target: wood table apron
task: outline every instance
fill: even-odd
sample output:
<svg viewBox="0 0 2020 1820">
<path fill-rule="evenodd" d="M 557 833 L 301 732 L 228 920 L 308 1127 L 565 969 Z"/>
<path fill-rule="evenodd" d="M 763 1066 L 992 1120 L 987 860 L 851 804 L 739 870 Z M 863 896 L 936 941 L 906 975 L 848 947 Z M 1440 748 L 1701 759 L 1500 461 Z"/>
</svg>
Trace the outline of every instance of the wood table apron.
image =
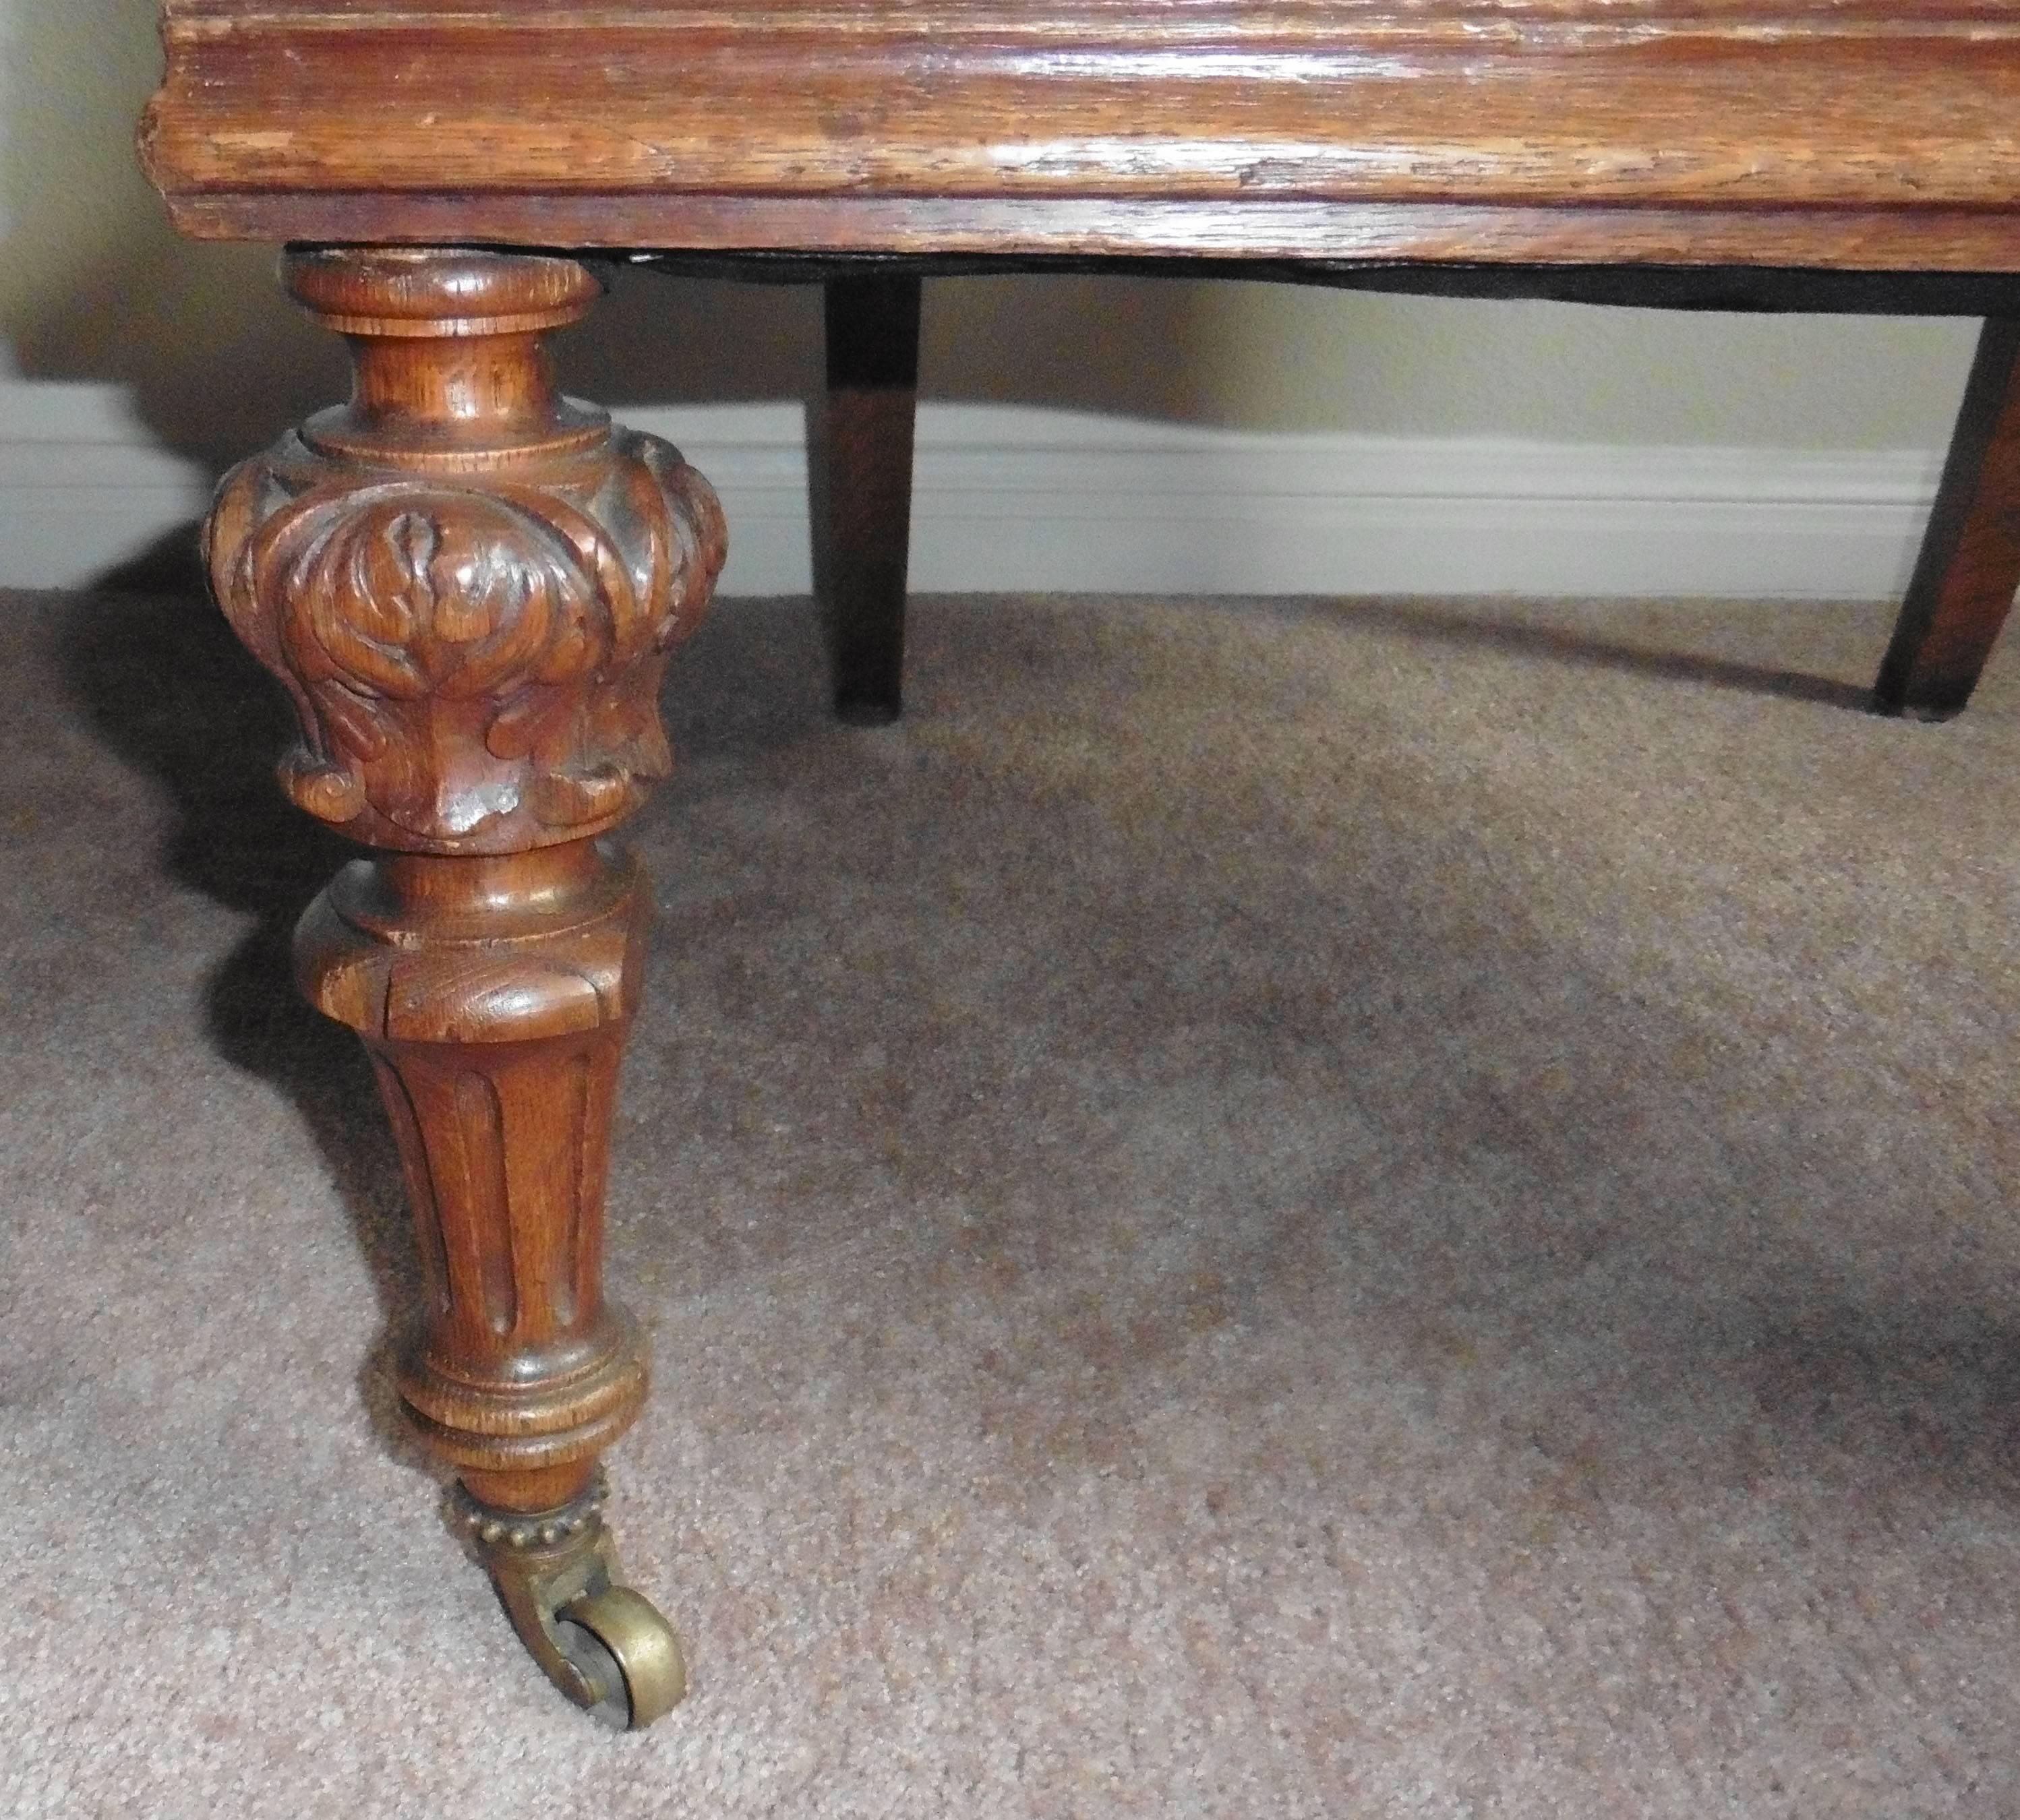
<svg viewBox="0 0 2020 1820">
<path fill-rule="evenodd" d="M 430 1289 L 401 1368 L 401 1394 L 419 1430 L 457 1477 L 466 1521 L 521 1637 L 565 1694 L 613 1724 L 645 1724 L 681 1697 L 685 1673 L 670 1627 L 621 1578 L 601 1511 L 599 1455 L 637 1415 L 646 1372 L 639 1330 L 601 1291 L 602 1195 L 617 1060 L 638 999 L 648 894 L 635 866 L 604 843 L 668 765 L 654 701 L 664 659 L 705 605 L 725 549 L 714 496 L 675 452 L 554 392 L 541 338 L 590 308 L 598 285 L 573 252 L 1167 261 L 1327 274 L 1402 288 L 1542 290 L 1721 271 L 1883 307 L 1983 308 L 1989 329 L 1895 669 L 1895 699 L 1942 710 L 1975 670 L 2020 576 L 2012 285 L 2020 245 L 2020 5 L 1997 0 L 165 0 L 165 77 L 142 126 L 143 159 L 183 232 L 289 242 L 289 288 L 354 354 L 354 394 L 227 478 L 207 532 L 215 590 L 236 629 L 292 692 L 302 728 L 281 780 L 300 807 L 377 851 L 343 871 L 300 925 L 297 972 L 312 1001 L 364 1037 L 398 1136 Z M 857 388 L 908 388 L 901 349 Z"/>
</svg>

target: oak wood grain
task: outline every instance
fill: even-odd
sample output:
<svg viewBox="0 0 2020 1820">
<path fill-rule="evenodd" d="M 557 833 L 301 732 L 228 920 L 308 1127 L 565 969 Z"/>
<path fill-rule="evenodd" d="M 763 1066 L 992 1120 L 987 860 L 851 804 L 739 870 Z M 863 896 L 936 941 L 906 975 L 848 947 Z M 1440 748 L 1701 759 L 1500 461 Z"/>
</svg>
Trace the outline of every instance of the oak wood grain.
<svg viewBox="0 0 2020 1820">
<path fill-rule="evenodd" d="M 653 0 L 559 9 L 529 0 L 169 0 L 163 17 L 169 69 L 144 133 L 147 166 L 187 232 L 394 240 L 459 235 L 576 245 L 1003 246 L 1444 257 L 1588 257 L 1608 242 L 1629 258 L 1676 257 L 1680 241 L 1710 247 L 1704 256 L 1753 262 L 1902 263 L 1935 269 L 2007 269 L 2019 263 L 2020 19 L 2009 5 L 1733 0 L 1461 0 L 1414 6 L 1360 0 L 920 0 L 896 5 Z M 1890 229 L 1912 218 L 1910 252 Z"/>
</svg>

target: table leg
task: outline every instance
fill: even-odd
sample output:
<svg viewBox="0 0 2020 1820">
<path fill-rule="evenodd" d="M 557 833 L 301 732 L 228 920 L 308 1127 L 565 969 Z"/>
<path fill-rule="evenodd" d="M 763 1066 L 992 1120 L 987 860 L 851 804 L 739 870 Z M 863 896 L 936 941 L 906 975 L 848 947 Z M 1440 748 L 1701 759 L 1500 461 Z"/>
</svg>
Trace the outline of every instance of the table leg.
<svg viewBox="0 0 2020 1820">
<path fill-rule="evenodd" d="M 898 718 L 901 702 L 921 286 L 918 278 L 900 274 L 830 278 L 824 286 L 827 423 L 824 439 L 827 561 L 837 713 L 845 721 L 879 725 Z"/>
<path fill-rule="evenodd" d="M 1937 720 L 1953 715 L 1965 706 L 2020 588 L 2020 319 L 1993 318 L 1985 322 L 1931 518 L 1895 634 L 1875 686 L 1875 705 L 1884 711 Z"/>
<path fill-rule="evenodd" d="M 601 1454 L 637 1417 L 646 1388 L 641 1331 L 601 1291 L 603 1196 L 617 1066 L 641 988 L 649 893 L 636 863 L 601 841 L 670 766 L 656 699 L 667 652 L 699 616 L 724 555 L 722 519 L 710 489 L 675 452 L 554 392 L 542 336 L 586 314 L 599 288 L 585 267 L 565 259 L 423 249 L 296 252 L 285 271 L 294 296 L 352 345 L 354 395 L 227 477 L 206 532 L 214 589 L 235 630 L 294 697 L 303 739 L 281 763 L 282 784 L 299 806 L 380 853 L 349 865 L 304 916 L 296 936 L 297 975 L 312 1003 L 358 1031 L 371 1052 L 400 1146 L 428 1285 L 426 1306 L 401 1358 L 400 1392 L 420 1433 L 457 1476 L 463 1517 L 526 1645 L 568 1696 L 613 1723 L 643 1724 L 681 1698 L 685 1672 L 670 1628 L 622 1578 L 601 1514 Z"/>
</svg>

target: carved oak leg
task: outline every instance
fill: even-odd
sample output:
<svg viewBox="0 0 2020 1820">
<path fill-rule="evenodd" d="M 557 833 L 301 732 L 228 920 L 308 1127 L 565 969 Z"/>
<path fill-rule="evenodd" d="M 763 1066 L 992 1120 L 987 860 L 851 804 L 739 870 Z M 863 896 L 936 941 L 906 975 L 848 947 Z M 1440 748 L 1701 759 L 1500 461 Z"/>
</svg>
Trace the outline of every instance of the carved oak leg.
<svg viewBox="0 0 2020 1820">
<path fill-rule="evenodd" d="M 568 1696 L 615 1723 L 643 1724 L 681 1698 L 685 1675 L 674 1635 L 646 1600 L 624 1586 L 602 1517 L 599 1455 L 636 1418 L 646 1390 L 645 1347 L 637 1325 L 601 1292 L 601 1235 L 609 1135 L 621 1048 L 639 997 L 650 894 L 637 864 L 601 841 L 670 765 L 656 703 L 667 653 L 697 620 L 722 561 L 725 534 L 714 494 L 674 449 L 554 392 L 541 336 L 584 314 L 599 289 L 584 267 L 566 259 L 425 250 L 297 252 L 285 267 L 292 293 L 353 347 L 354 394 L 226 478 L 207 529 L 213 584 L 235 630 L 293 695 L 303 732 L 280 777 L 296 805 L 382 854 L 350 864 L 305 914 L 296 935 L 297 975 L 312 1003 L 359 1032 L 371 1053 L 400 1146 L 427 1282 L 426 1308 L 401 1356 L 400 1392 L 420 1433 L 459 1477 L 462 1513 L 521 1638 Z"/>
<path fill-rule="evenodd" d="M 2020 320 L 1994 318 L 1985 324 L 1939 489 L 1906 600 L 1875 686 L 1875 706 L 1883 711 L 1942 720 L 1963 710 L 2020 589 Z"/>
</svg>

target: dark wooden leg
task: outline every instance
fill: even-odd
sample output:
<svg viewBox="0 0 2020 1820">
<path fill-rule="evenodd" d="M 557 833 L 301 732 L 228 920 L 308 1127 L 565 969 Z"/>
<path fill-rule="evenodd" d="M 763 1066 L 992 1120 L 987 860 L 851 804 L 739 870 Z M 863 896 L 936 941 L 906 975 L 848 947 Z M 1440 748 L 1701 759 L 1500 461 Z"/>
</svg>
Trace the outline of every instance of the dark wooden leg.
<svg viewBox="0 0 2020 1820">
<path fill-rule="evenodd" d="M 226 478 L 207 530 L 213 583 L 227 618 L 295 699 L 303 739 L 280 767 L 296 805 L 380 853 L 349 865 L 303 917 L 295 941 L 298 978 L 313 1004 L 358 1031 L 371 1052 L 400 1146 L 428 1290 L 398 1371 L 401 1397 L 420 1434 L 459 1479 L 462 1517 L 527 1647 L 569 1697 L 614 1723 L 643 1724 L 679 1698 L 686 1680 L 674 1633 L 622 1577 L 602 1517 L 599 1456 L 636 1419 L 646 1387 L 641 1330 L 601 1290 L 603 1193 L 619 1059 L 641 990 L 650 893 L 637 865 L 601 841 L 669 767 L 656 697 L 668 651 L 699 618 L 723 557 L 723 527 L 714 495 L 676 452 L 554 392 L 542 335 L 585 314 L 599 288 L 585 268 L 564 258 L 356 249 L 289 256 L 294 296 L 353 347 L 354 397 Z"/>
<path fill-rule="evenodd" d="M 2020 319 L 1994 318 L 1985 321 L 1935 504 L 1895 631 L 1875 686 L 1875 705 L 1883 711 L 1941 720 L 1964 707 L 2020 587 Z"/>
<path fill-rule="evenodd" d="M 900 714 L 921 286 L 917 277 L 881 274 L 831 278 L 824 287 L 828 427 L 825 449 L 829 613 L 834 664 L 836 712 L 845 721 L 866 725 L 888 724 Z"/>
</svg>

